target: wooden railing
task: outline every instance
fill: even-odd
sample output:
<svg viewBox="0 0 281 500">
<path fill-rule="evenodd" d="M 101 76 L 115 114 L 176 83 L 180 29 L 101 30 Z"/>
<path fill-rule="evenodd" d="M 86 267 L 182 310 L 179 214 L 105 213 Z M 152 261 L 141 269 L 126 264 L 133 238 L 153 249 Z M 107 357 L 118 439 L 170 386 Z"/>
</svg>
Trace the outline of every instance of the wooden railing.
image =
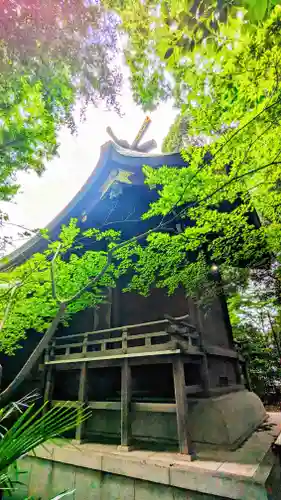
<svg viewBox="0 0 281 500">
<path fill-rule="evenodd" d="M 187 330 L 182 337 L 174 334 L 169 327 L 172 323 L 167 319 L 162 320 L 107 329 L 89 332 L 57 337 L 53 340 L 46 354 L 45 362 L 60 360 L 88 358 L 107 356 L 120 356 L 132 353 L 140 353 L 157 352 L 165 350 L 172 350 L 181 349 L 185 352 L 196 352 L 200 351 L 200 342 L 199 335 L 193 327 Z M 175 318 L 178 322 L 182 318 Z"/>
</svg>

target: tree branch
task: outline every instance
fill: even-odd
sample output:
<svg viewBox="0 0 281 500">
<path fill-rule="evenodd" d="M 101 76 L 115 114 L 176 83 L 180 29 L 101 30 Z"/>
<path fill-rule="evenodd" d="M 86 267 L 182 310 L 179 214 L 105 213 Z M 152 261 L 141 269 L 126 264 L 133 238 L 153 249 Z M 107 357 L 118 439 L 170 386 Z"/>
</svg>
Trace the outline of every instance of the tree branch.
<svg viewBox="0 0 281 500">
<path fill-rule="evenodd" d="M 36 364 L 46 348 L 47 348 L 49 343 L 52 339 L 57 327 L 63 316 L 66 308 L 66 304 L 60 304 L 59 308 L 56 315 L 53 320 L 46 332 L 35 349 L 30 356 L 27 361 L 11 383 L 5 390 L 0 393 L 0 404 L 7 400 L 18 387 L 25 379 Z"/>
<path fill-rule="evenodd" d="M 234 182 L 236 182 L 248 176 L 249 175 L 256 173 L 274 165 L 280 165 L 281 163 L 280 161 L 273 161 L 267 164 L 248 171 L 240 175 L 234 177 L 219 187 L 214 190 L 213 192 L 201 199 L 189 204 L 189 206 L 181 211 L 177 214 L 177 218 L 187 213 L 190 208 L 194 208 L 205 202 L 209 200 L 219 192 L 222 191 L 228 186 Z M 169 220 L 170 224 L 175 218 L 175 217 Z M 278 157 L 281 153 L 281 150 L 277 155 Z"/>
<path fill-rule="evenodd" d="M 75 300 L 81 297 L 82 294 L 89 290 L 97 281 L 101 279 L 107 270 L 110 266 L 112 262 L 112 252 L 108 252 L 106 265 L 105 264 L 100 272 L 94 277 L 83 287 L 75 294 L 70 298 L 66 300 L 65 299 L 65 304 L 68 305 Z"/>
<path fill-rule="evenodd" d="M 54 266 L 55 268 L 55 262 L 59 253 L 61 247 L 61 243 L 60 243 L 51 261 L 51 266 L 50 270 L 51 274 L 52 294 L 52 295 L 54 299 L 59 304 L 63 302 L 65 301 L 59 299 L 57 295 L 56 285 L 55 280 L 55 271 Z"/>
<path fill-rule="evenodd" d="M 6 143 L 0 144 L 0 150 L 3 150 L 7 148 L 12 147 L 19 145 L 21 145 L 24 141 L 24 139 L 16 139 L 8 141 Z"/>
<path fill-rule="evenodd" d="M 257 114 L 245 124 L 242 127 L 238 129 L 226 140 L 224 144 L 222 144 L 214 154 L 213 157 L 214 158 L 220 153 L 227 144 L 233 140 L 233 138 L 237 136 L 240 132 L 246 128 L 259 117 L 265 112 L 267 111 L 276 105 L 281 103 L 281 99 L 277 99 L 275 102 L 270 105 L 269 105 L 264 108 Z"/>
<path fill-rule="evenodd" d="M 68 305 L 79 297 L 96 283 L 103 276 L 110 266 L 115 252 L 118 251 L 125 246 L 132 243 L 136 242 L 161 229 L 162 229 L 161 223 L 155 228 L 153 228 L 139 235 L 135 236 L 130 239 L 123 242 L 117 245 L 108 252 L 107 256 L 107 260 L 101 271 L 94 277 L 83 287 L 75 294 L 70 298 L 66 299 L 64 303 Z"/>
</svg>

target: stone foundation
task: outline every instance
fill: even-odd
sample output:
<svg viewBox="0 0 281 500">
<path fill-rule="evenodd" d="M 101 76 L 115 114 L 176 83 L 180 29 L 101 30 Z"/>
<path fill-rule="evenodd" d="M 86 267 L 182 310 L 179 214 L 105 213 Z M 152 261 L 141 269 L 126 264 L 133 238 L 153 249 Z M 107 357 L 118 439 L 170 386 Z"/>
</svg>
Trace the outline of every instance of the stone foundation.
<svg viewBox="0 0 281 500">
<path fill-rule="evenodd" d="M 218 446 L 229 449 L 235 449 L 243 443 L 266 418 L 266 413 L 263 405 L 257 394 L 245 390 L 216 397 L 202 400 L 195 404 L 190 411 L 190 422 L 191 436 L 195 442 Z"/>
<path fill-rule="evenodd" d="M 153 500 L 159 498 L 166 500 L 224 500 L 228 499 L 239 500 L 281 500 L 280 475 L 280 463 L 271 450 L 271 445 L 280 431 L 281 414 L 270 414 L 265 425 L 256 432 L 236 451 L 216 450 L 201 450 L 198 454 L 198 460 L 191 462 L 182 455 L 175 453 L 144 451 L 136 450 L 129 452 L 119 451 L 116 446 L 110 445 L 86 444 L 80 445 L 63 442 L 57 444 L 51 443 L 36 450 L 36 456 L 31 455 L 18 462 L 20 469 L 29 473 L 20 477 L 21 484 L 17 493 L 11 500 L 21 500 L 29 496 L 36 500 L 48 500 L 66 490 L 76 489 L 69 498 L 77 500 Z"/>
<path fill-rule="evenodd" d="M 235 449 L 252 434 L 255 429 L 263 422 L 266 416 L 265 410 L 258 396 L 248 391 L 245 390 L 226 394 L 221 396 L 194 400 L 189 403 L 189 420 L 192 439 L 197 443 L 230 449 Z M 133 439 L 137 442 L 148 442 L 164 449 L 169 446 L 177 450 L 178 444 L 176 415 L 174 405 L 168 405 L 164 412 L 164 404 L 162 411 L 132 411 L 132 429 Z M 109 439 L 120 445 L 120 410 L 111 409 L 94 410 L 92 416 L 86 425 L 85 439 L 89 441 L 99 442 L 101 438 L 105 440 Z"/>
</svg>

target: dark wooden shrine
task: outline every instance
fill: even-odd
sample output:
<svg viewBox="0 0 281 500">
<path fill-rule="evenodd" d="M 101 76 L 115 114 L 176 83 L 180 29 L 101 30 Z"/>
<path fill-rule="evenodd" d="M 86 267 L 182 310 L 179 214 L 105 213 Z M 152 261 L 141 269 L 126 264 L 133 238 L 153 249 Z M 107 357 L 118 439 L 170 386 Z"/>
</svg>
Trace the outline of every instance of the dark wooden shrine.
<svg viewBox="0 0 281 500">
<path fill-rule="evenodd" d="M 42 362 L 45 374 L 44 397 L 55 405 L 67 400 L 76 407 L 86 404 L 92 409 L 92 418 L 76 429 L 76 440 L 111 440 L 128 449 L 134 442 L 149 441 L 173 446 L 177 441 L 181 453 L 192 454 L 192 437 L 189 430 L 188 409 L 198 401 L 245 389 L 244 364 L 243 359 L 235 350 L 224 294 L 217 295 L 207 312 L 199 309 L 195 301 L 185 296 L 184 290 L 180 289 L 172 296 L 168 297 L 163 289 L 153 289 L 148 299 L 132 293 L 122 293 L 123 285 L 121 281 L 116 288 L 107 290 L 107 302 L 101 305 L 99 309 L 89 309 L 76 315 L 68 328 L 60 327 Z M 151 155 L 122 149 L 110 141 L 102 147 L 99 162 L 84 187 L 48 227 L 53 238 L 59 234 L 61 225 L 65 223 L 72 217 L 76 217 L 83 228 L 110 226 L 122 230 L 125 239 L 155 226 L 155 220 L 141 221 L 140 216 L 157 194 L 145 187 L 142 169 L 144 164 L 157 168 L 163 165 L 180 167 L 187 166 L 179 154 L 165 155 Z M 46 242 L 38 236 L 10 256 L 9 265 L 17 265 L 34 253 L 43 249 Z M 129 223 L 130 218 L 137 222 Z"/>
</svg>

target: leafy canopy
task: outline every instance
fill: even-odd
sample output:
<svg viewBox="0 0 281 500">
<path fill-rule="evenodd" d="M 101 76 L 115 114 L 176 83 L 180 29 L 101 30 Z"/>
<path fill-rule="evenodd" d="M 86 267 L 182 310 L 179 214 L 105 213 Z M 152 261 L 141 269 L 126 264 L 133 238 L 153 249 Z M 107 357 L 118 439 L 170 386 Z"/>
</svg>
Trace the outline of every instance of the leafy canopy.
<svg viewBox="0 0 281 500">
<path fill-rule="evenodd" d="M 61 300 L 70 298 L 88 283 L 90 279 L 98 275 L 106 263 L 108 251 L 112 246 L 117 244 L 119 236 L 113 229 L 103 232 L 94 229 L 83 232 L 77 227 L 77 222 L 74 218 L 67 227 L 63 225 L 58 241 L 50 242 L 47 249 L 42 253 L 35 254 L 25 263 L 10 271 L 1 274 L 1 282 L 12 285 L 19 284 L 13 295 L 5 289 L 1 289 L 0 300 L 0 309 L 2 320 L 9 306 L 9 311 L 0 334 L 0 350 L 11 355 L 31 329 L 40 333 L 45 331 L 58 310 L 58 304 L 53 296 L 51 275 L 50 271 L 52 257 L 58 252 L 55 262 L 55 282 L 57 295 Z M 106 287 L 114 287 L 117 277 L 126 271 L 126 264 L 124 260 L 121 267 L 116 263 L 111 264 L 97 282 L 87 291 L 69 305 L 62 321 L 67 322 L 73 314 L 88 307 L 95 306 L 104 301 L 104 291 Z M 83 251 L 83 242 L 91 240 L 94 249 L 89 251 Z"/>
<path fill-rule="evenodd" d="M 171 294 L 181 284 L 188 294 L 212 294 L 209 278 L 213 262 L 220 263 L 223 274 L 231 267 L 247 263 L 262 264 L 266 247 L 280 257 L 280 190 L 281 166 L 279 141 L 280 131 L 280 55 L 281 39 L 280 8 L 276 7 L 262 24 L 246 29 L 242 16 L 229 16 L 227 22 L 220 22 L 214 32 L 217 43 L 200 43 L 186 56 L 185 48 L 178 46 L 171 57 L 164 59 L 171 42 L 171 34 L 162 37 L 158 56 L 161 68 L 173 75 L 175 93 L 183 115 L 188 117 L 188 142 L 182 154 L 189 164 L 188 168 L 163 167 L 157 170 L 145 167 L 146 181 L 149 187 L 158 190 L 159 198 L 150 207 L 144 218 L 156 217 L 162 221 L 160 230 L 148 233 L 145 244 L 134 241 L 116 251 L 118 262 L 115 273 L 125 272 L 130 268 L 134 274 L 127 288 L 147 295 L 152 286 L 165 287 Z M 38 264 L 40 272 L 32 272 L 27 288 L 20 287 L 15 299 L 15 310 L 3 332 L 3 348 L 11 352 L 20 332 L 22 338 L 30 327 L 42 332 L 54 314 L 55 306 L 52 301 L 48 257 L 47 253 L 33 257 L 35 264 L 30 261 L 12 272 L 14 280 L 25 278 L 31 265 L 35 271 Z M 81 257 L 76 253 L 58 259 L 57 266 L 59 294 L 65 296 L 74 292 L 72 288 L 82 284 L 89 272 L 98 272 L 104 265 L 106 253 L 87 252 Z M 90 293 L 70 306 L 70 311 L 74 312 L 99 299 Z M 143 3 L 140 10 L 129 11 L 132 16 L 149 16 L 150 12 Z M 262 223 L 258 229 L 248 215 L 256 209 Z M 153 51 L 157 47 L 159 30 L 149 30 L 149 37 L 156 37 Z M 45 286 L 44 298 L 49 297 L 42 314 L 42 291 Z M 103 278 L 110 285 L 112 277 L 107 271 Z M 26 313 L 24 305 L 32 304 L 32 310 Z M 17 322 L 11 320 L 18 309 Z M 204 138 L 203 145 L 198 143 L 198 137 Z M 144 32 L 142 40 L 146 44 L 147 38 Z M 163 12 L 159 10 L 160 25 Z M 183 7 L 179 4 L 176 13 Z"/>
<path fill-rule="evenodd" d="M 102 100 L 107 106 L 118 108 L 117 98 L 122 78 L 115 63 L 117 50 L 116 16 L 107 12 L 97 3 L 78 1 L 61 2 L 54 0 L 43 5 L 41 1 L 5 0 L 0 13 L 1 34 L 0 53 L 0 201 L 10 199 L 17 191 L 16 175 L 20 170 L 32 169 L 41 175 L 47 161 L 56 153 L 58 145 L 57 136 L 59 128 L 66 123 L 74 132 L 75 126 L 73 113 L 75 104 L 79 98 L 83 113 L 88 103 L 96 104 Z"/>
<path fill-rule="evenodd" d="M 280 254 L 280 209 L 281 205 L 280 184 L 281 175 L 280 122 L 280 80 L 281 12 L 280 7 L 276 7 L 265 22 L 244 32 L 244 21 L 241 17 L 230 18 L 227 24 L 221 22 L 218 36 L 221 45 L 213 46 L 206 44 L 194 49 L 183 64 L 180 48 L 168 61 L 178 86 L 187 89 L 180 97 L 182 114 L 187 116 L 189 121 L 188 135 L 196 142 L 190 141 L 181 153 L 190 166 L 181 169 L 162 166 L 159 170 L 144 168 L 150 188 L 157 186 L 159 198 L 150 208 L 145 218 L 156 216 L 178 224 L 177 234 L 169 232 L 150 235 L 148 247 L 141 250 L 140 266 L 136 265 L 133 283 L 138 291 L 144 283 L 148 288 L 155 281 L 161 286 L 168 286 L 171 292 L 180 284 L 189 288 L 191 277 L 209 273 L 212 262 L 222 263 L 222 267 L 262 264 L 267 248 L 279 258 Z M 249 213 L 254 213 L 258 213 L 261 223 L 260 227 L 256 228 L 255 215 L 249 219 Z M 197 137 L 205 137 L 205 144 L 199 148 L 196 143 Z M 196 255 L 196 261 L 188 258 L 192 255 Z"/>
<path fill-rule="evenodd" d="M 146 109 L 152 109 L 162 100 L 172 96 L 178 99 L 192 86 L 196 73 L 190 74 L 191 79 L 186 80 L 184 76 L 186 64 L 189 58 L 193 58 L 202 52 L 208 47 L 209 53 L 220 49 L 222 41 L 226 38 L 230 41 L 236 35 L 237 25 L 243 15 L 245 22 L 238 28 L 250 35 L 255 31 L 257 26 L 269 16 L 275 6 L 281 4 L 280 0 L 204 0 L 200 1 L 196 0 L 181 1 L 177 0 L 147 0 L 143 1 L 127 0 L 106 0 L 106 4 L 118 13 L 122 21 L 120 29 L 125 33 L 128 39 L 125 53 L 127 62 L 131 70 L 132 87 L 135 101 L 140 104 Z"/>
</svg>

